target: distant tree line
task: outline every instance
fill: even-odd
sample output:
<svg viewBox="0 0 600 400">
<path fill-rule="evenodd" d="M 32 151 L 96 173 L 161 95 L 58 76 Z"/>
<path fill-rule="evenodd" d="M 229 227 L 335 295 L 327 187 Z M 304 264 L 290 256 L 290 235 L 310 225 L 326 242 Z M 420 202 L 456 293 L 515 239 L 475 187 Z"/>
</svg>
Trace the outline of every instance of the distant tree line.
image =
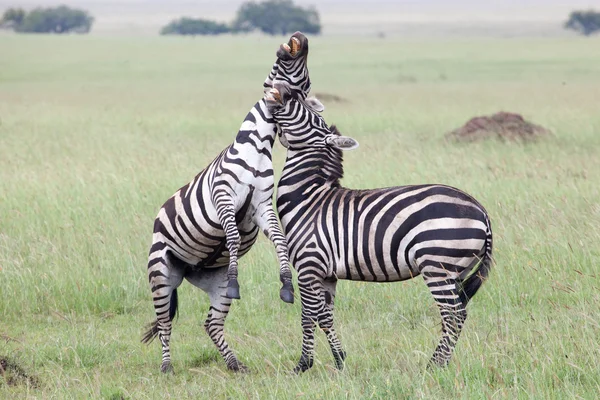
<svg viewBox="0 0 600 400">
<path fill-rule="evenodd" d="M 258 30 L 271 35 L 286 35 L 298 31 L 310 34 L 319 34 L 321 30 L 318 12 L 313 8 L 304 8 L 294 5 L 293 0 L 267 0 L 259 3 L 252 1 L 242 4 L 237 12 L 235 20 L 230 24 L 220 23 L 204 19 L 182 18 L 172 21 L 161 30 L 161 34 L 198 35 L 216 35 L 226 33 L 243 33 Z"/>
<path fill-rule="evenodd" d="M 161 33 L 163 35 L 175 34 L 184 35 L 216 35 L 231 32 L 230 28 L 225 24 L 203 19 L 196 19 L 185 17 L 175 20 L 174 20 L 164 27 L 162 28 Z"/>
<path fill-rule="evenodd" d="M 89 33 L 94 20 L 86 11 L 75 9 L 65 6 L 59 6 L 52 8 L 37 8 L 29 12 L 19 8 L 12 8 L 5 11 L 0 22 L 0 27 L 7 29 L 11 29 L 16 32 L 31 33 L 59 33 L 59 34 L 72 32 L 79 33 Z"/>
<path fill-rule="evenodd" d="M 588 36 L 600 31 L 600 13 L 593 10 L 589 10 L 585 11 L 575 11 L 571 12 L 569 18 L 565 24 L 565 28 L 573 30 L 583 35 Z"/>
</svg>

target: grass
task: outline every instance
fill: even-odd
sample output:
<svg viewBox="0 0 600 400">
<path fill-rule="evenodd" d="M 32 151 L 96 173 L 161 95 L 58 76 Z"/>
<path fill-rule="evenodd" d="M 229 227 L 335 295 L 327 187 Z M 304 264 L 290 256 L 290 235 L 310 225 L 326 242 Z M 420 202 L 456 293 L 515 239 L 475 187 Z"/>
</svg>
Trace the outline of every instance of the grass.
<svg viewBox="0 0 600 400">
<path fill-rule="evenodd" d="M 336 307 L 336 324 L 349 357 L 344 372 L 335 371 L 324 334 L 318 334 L 316 367 L 299 378 L 288 375 L 300 355 L 300 305 L 287 306 L 278 300 L 278 268 L 273 247 L 263 238 L 242 261 L 240 275 L 242 300 L 235 303 L 227 320 L 226 337 L 238 355 L 253 371 L 247 375 L 230 374 L 201 326 L 209 307 L 207 296 L 187 283 L 180 289 L 180 315 L 175 324 L 172 345 L 175 376 L 160 376 L 160 345 L 142 346 L 139 341 L 143 325 L 154 318 L 145 270 L 153 219 L 164 200 L 189 180 L 232 140 L 245 114 L 262 95 L 262 84 L 281 38 L 116 38 L 1 35 L 0 40 L 0 275 L 0 353 L 36 379 L 37 384 L 0 378 L 0 398 L 326 398 L 596 398 L 600 388 L 600 287 L 597 267 L 600 261 L 600 58 L 597 39 L 529 39 L 428 41 L 311 39 L 310 68 L 314 93 L 337 94 L 348 101 L 341 103 L 326 102 L 325 118 L 362 144 L 358 150 L 346 153 L 346 186 L 360 188 L 435 182 L 454 185 L 472 194 L 486 206 L 494 223 L 496 264 L 490 278 L 470 305 L 467 323 L 450 368 L 429 372 L 424 368 L 439 338 L 440 321 L 432 299 L 421 279 L 388 285 L 340 282 Z M 465 145 L 445 143 L 442 135 L 473 116 L 502 110 L 517 112 L 555 132 L 537 143 L 523 145 L 492 142 Z M 285 152 L 276 147 L 276 171 L 281 169 Z"/>
</svg>

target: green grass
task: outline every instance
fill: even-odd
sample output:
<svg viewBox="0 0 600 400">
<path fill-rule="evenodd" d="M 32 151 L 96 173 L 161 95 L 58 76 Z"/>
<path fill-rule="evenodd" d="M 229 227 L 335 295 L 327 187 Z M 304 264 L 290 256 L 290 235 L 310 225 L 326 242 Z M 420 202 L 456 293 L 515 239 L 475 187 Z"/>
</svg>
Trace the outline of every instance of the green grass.
<svg viewBox="0 0 600 400">
<path fill-rule="evenodd" d="M 226 336 L 238 355 L 253 371 L 247 375 L 230 374 L 201 326 L 208 310 L 208 297 L 185 282 L 180 291 L 180 315 L 175 324 L 172 345 L 175 376 L 160 376 L 160 345 L 142 346 L 139 341 L 143 326 L 154 318 L 145 264 L 154 218 L 161 204 L 231 142 L 248 109 L 262 96 L 262 84 L 281 38 L 150 38 L 142 39 L 0 35 L 0 336 L 0 357 L 8 357 L 38 379 L 38 388 L 0 378 L 0 398 L 351 398 L 596 398 L 600 390 L 600 199 L 600 56 L 597 39 L 529 39 L 430 41 L 312 39 L 309 61 L 314 93 L 333 93 L 348 100 L 343 103 L 326 102 L 325 118 L 362 144 L 358 150 L 346 153 L 346 186 L 360 188 L 419 183 L 445 183 L 464 189 L 483 203 L 491 214 L 495 236 L 495 265 L 490 278 L 470 305 L 467 323 L 450 368 L 426 373 L 425 366 L 439 338 L 440 321 L 432 299 L 421 279 L 388 285 L 340 282 L 336 307 L 336 325 L 349 356 L 344 372 L 335 372 L 324 334 L 318 333 L 316 366 L 301 377 L 287 375 L 299 357 L 301 340 L 299 300 L 291 307 L 278 300 L 278 268 L 273 247 L 263 238 L 241 262 L 240 277 L 242 300 L 235 303 L 227 320 Z M 524 145 L 493 142 L 464 145 L 444 142 L 442 135 L 473 116 L 502 110 L 517 112 L 555 132 L 537 143 Z M 275 151 L 276 170 L 280 170 L 285 152 L 278 146 Z"/>
</svg>

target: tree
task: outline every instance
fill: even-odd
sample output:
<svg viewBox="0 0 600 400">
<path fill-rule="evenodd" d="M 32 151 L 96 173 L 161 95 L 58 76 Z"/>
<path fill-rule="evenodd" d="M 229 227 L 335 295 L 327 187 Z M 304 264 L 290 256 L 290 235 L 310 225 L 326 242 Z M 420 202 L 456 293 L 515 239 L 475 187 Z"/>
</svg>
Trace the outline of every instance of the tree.
<svg viewBox="0 0 600 400">
<path fill-rule="evenodd" d="M 26 14 L 24 10 L 20 8 L 16 9 L 10 8 L 4 12 L 2 20 L 0 21 L 0 25 L 3 27 L 15 29 L 13 28 L 21 24 Z"/>
<path fill-rule="evenodd" d="M 11 28 L 17 32 L 34 33 L 66 33 L 70 32 L 83 33 L 88 33 L 93 23 L 93 18 L 86 11 L 70 8 L 66 6 L 60 6 L 53 8 L 37 8 L 28 13 L 20 9 L 9 9 L 3 14 L 2 24 Z"/>
<path fill-rule="evenodd" d="M 600 13 L 593 10 L 588 10 L 586 11 L 575 11 L 571 12 L 568 20 L 565 24 L 565 29 L 570 29 L 578 32 L 586 36 L 588 36 L 600 30 Z"/>
<path fill-rule="evenodd" d="M 172 21 L 162 29 L 160 33 L 164 35 L 176 34 L 181 35 L 217 35 L 230 32 L 230 28 L 225 24 L 203 19 L 196 19 L 184 17 L 177 20 Z"/>
<path fill-rule="evenodd" d="M 286 35 L 298 31 L 313 34 L 319 34 L 321 29 L 318 12 L 313 8 L 309 8 L 305 9 L 294 5 L 292 0 L 267 0 L 259 3 L 249 2 L 242 4 L 237 13 L 236 19 L 233 24 L 233 30 L 237 32 L 246 32 L 258 29 L 265 33 L 273 35 Z"/>
</svg>

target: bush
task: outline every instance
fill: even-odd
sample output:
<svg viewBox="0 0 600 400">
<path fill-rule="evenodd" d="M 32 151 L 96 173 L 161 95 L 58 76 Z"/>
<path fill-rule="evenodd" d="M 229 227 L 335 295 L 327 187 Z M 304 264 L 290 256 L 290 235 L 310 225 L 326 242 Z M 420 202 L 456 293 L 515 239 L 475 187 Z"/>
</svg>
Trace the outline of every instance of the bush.
<svg viewBox="0 0 600 400">
<path fill-rule="evenodd" d="M 83 33 L 88 33 L 93 23 L 93 17 L 89 16 L 86 11 L 70 8 L 66 6 L 61 6 L 53 8 L 37 8 L 28 13 L 21 9 L 9 9 L 3 14 L 2 25 L 13 29 L 17 32 L 34 33 L 66 33 L 70 32 Z"/>
<path fill-rule="evenodd" d="M 5 11 L 2 19 L 0 22 L 1 26 L 9 28 L 13 28 L 21 24 L 26 14 L 24 10 L 19 8 L 20 9 L 12 9 L 12 8 Z"/>
<path fill-rule="evenodd" d="M 305 9 L 294 5 L 292 0 L 268 0 L 260 3 L 250 2 L 243 3 L 238 11 L 236 19 L 233 24 L 234 31 L 239 32 L 246 32 L 258 29 L 265 33 L 273 35 L 286 35 L 298 31 L 311 34 L 319 34 L 321 29 L 318 12 L 313 8 L 309 8 Z"/>
<path fill-rule="evenodd" d="M 174 20 L 164 27 L 162 28 L 161 33 L 163 35 L 177 34 L 182 35 L 217 35 L 230 32 L 230 28 L 225 24 L 203 19 L 183 18 Z"/>
<path fill-rule="evenodd" d="M 583 35 L 588 36 L 600 30 L 600 13 L 592 10 L 586 11 L 573 11 L 570 15 L 568 20 L 565 24 L 565 28 L 573 30 L 578 32 Z"/>
</svg>

